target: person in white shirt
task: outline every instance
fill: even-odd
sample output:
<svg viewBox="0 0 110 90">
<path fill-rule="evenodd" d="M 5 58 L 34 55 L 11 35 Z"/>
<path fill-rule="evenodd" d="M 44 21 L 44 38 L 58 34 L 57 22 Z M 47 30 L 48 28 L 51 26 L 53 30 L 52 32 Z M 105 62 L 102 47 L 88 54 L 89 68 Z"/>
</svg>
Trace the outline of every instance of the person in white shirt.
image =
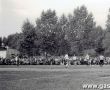
<svg viewBox="0 0 110 90">
<path fill-rule="evenodd" d="M 102 55 L 100 55 L 99 58 L 100 62 L 98 63 L 102 66 L 104 63 L 104 59 L 106 58 Z"/>
<path fill-rule="evenodd" d="M 18 54 L 15 58 L 17 65 L 18 67 L 19 65 L 19 59 Z"/>
<path fill-rule="evenodd" d="M 75 66 L 77 63 L 77 58 L 74 53 L 73 59 Z"/>
<path fill-rule="evenodd" d="M 75 62 L 77 59 L 77 58 L 74 54 L 73 59 Z"/>
<path fill-rule="evenodd" d="M 90 59 L 90 57 L 88 53 L 85 57 L 84 61 L 86 62 L 84 63 L 88 65 L 88 63 Z"/>
<path fill-rule="evenodd" d="M 69 59 L 68 54 L 65 54 L 66 65 L 66 69 L 67 68 L 69 64 L 68 65 L 68 61 Z"/>
</svg>

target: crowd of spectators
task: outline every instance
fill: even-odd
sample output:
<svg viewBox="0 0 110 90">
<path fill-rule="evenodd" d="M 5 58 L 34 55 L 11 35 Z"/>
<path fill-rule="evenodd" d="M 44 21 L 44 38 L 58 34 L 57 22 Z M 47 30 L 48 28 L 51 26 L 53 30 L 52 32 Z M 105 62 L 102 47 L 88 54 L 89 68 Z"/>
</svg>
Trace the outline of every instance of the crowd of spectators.
<svg viewBox="0 0 110 90">
<path fill-rule="evenodd" d="M 8 59 L 9 58 L 2 58 L 1 56 L 0 61 L 0 65 L 18 65 L 16 64 L 23 65 L 67 65 L 65 64 L 72 65 L 97 65 L 101 64 L 101 63 L 106 65 L 109 64 L 110 64 L 110 57 L 105 57 L 101 55 L 96 57 L 91 57 L 87 54 L 86 56 L 74 56 L 76 55 L 72 56 L 68 56 L 67 54 L 64 56 L 48 56 L 50 57 L 40 56 L 26 57 L 22 57 L 22 58 L 18 56 Z M 104 61 L 101 61 L 102 60 Z"/>
</svg>

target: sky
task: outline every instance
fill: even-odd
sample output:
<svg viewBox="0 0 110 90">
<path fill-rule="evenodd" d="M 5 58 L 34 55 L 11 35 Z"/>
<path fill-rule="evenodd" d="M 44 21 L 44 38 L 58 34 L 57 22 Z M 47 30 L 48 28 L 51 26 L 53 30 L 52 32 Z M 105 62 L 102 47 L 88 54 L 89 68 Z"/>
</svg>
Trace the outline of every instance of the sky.
<svg viewBox="0 0 110 90">
<path fill-rule="evenodd" d="M 40 17 L 42 11 L 44 10 L 44 11 L 48 9 L 56 10 L 57 15 L 60 16 L 64 13 L 64 14 L 68 15 L 69 13 L 73 13 L 74 9 L 83 5 L 85 5 L 87 7 L 88 11 L 93 13 L 94 19 L 95 22 L 96 20 L 97 25 L 101 25 L 104 29 L 105 27 L 105 26 L 109 9 L 110 7 L 110 0 L 0 0 L 0 36 L 7 36 L 14 33 L 19 32 L 21 32 L 21 28 L 23 23 L 27 18 L 34 24 L 35 24 L 35 20 L 39 17 Z"/>
</svg>

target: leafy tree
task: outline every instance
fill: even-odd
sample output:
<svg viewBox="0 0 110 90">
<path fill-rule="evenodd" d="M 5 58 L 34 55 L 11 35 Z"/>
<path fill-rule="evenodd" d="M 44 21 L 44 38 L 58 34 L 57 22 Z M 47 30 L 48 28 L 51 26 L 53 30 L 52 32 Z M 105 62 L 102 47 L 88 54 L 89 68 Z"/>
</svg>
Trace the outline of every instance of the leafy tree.
<svg viewBox="0 0 110 90">
<path fill-rule="evenodd" d="M 97 26 L 90 34 L 89 36 L 93 46 L 92 48 L 98 48 L 101 47 L 99 48 L 103 47 L 102 41 L 103 41 L 105 35 L 105 31 L 103 30 L 101 26 Z"/>
<path fill-rule="evenodd" d="M 110 32 L 107 32 L 103 41 L 103 46 L 105 49 L 105 55 L 110 55 Z"/>
<path fill-rule="evenodd" d="M 7 47 L 7 38 L 5 37 L 4 36 L 2 41 L 5 47 L 6 45 Z"/>
<path fill-rule="evenodd" d="M 70 27 L 69 33 L 70 31 L 69 35 L 70 33 L 69 37 L 70 35 L 70 40 L 73 52 L 78 51 L 75 53 L 81 52 L 87 49 L 90 49 L 91 47 L 90 42 L 91 44 L 90 38 L 89 40 L 89 35 L 92 30 L 94 30 L 95 26 L 95 21 L 94 23 L 93 17 L 91 13 L 88 13 L 88 11 L 86 7 L 85 6 L 81 6 L 80 9 L 78 6 L 78 8 L 74 10 L 74 15 L 71 21 L 70 20 L 70 24 L 69 29 Z"/>
<path fill-rule="evenodd" d="M 68 19 L 63 13 L 62 15 L 59 19 L 59 21 L 56 29 L 57 31 L 56 30 L 57 35 L 58 47 L 58 55 L 60 55 L 68 53 L 69 55 L 70 51 L 70 45 L 68 37 L 68 32 L 69 26 L 68 28 L 69 22 L 68 24 Z"/>
<path fill-rule="evenodd" d="M 40 35 L 38 35 L 38 41 L 39 39 L 41 44 L 40 48 L 41 52 L 45 52 L 49 54 L 55 53 L 55 49 L 57 49 L 56 46 L 57 48 L 56 37 L 55 31 L 56 33 L 55 29 L 56 31 L 57 19 L 56 12 L 51 10 L 47 10 L 46 12 L 43 11 L 41 15 L 41 18 L 39 19 L 37 19 L 36 24 L 36 33 Z"/>
<path fill-rule="evenodd" d="M 103 30 L 101 26 L 97 26 L 90 34 L 89 36 L 91 41 L 92 48 L 98 53 L 95 54 L 103 54 L 104 53 L 103 42 L 105 35 L 105 30 Z"/>
<path fill-rule="evenodd" d="M 7 46 L 8 46 L 13 49 L 17 49 L 18 44 L 20 36 L 20 34 L 18 33 L 14 34 L 12 34 L 8 36 L 6 42 Z"/>
<path fill-rule="evenodd" d="M 109 8 L 108 20 L 107 18 L 106 25 L 106 29 L 109 33 L 110 31 L 110 10 Z"/>
<path fill-rule="evenodd" d="M 39 20 L 38 18 L 36 22 L 37 28 L 36 26 L 37 30 L 39 30 L 39 32 L 43 35 L 47 36 L 55 31 L 55 26 L 57 23 L 57 19 L 56 12 L 49 9 L 49 11 L 48 9 L 45 13 L 44 10 L 41 15 L 41 17 Z"/>
<path fill-rule="evenodd" d="M 36 35 L 34 25 L 32 25 L 29 21 L 28 19 L 26 22 L 24 22 L 22 29 L 23 34 L 22 32 L 22 38 L 20 40 L 18 50 L 19 48 L 19 51 L 29 56 L 31 56 L 35 54 L 35 52 L 33 51 L 35 47 L 34 39 L 35 40 L 36 39 Z"/>
<path fill-rule="evenodd" d="M 110 8 L 109 11 L 108 18 L 106 24 L 106 29 L 105 38 L 103 40 L 103 46 L 105 49 L 105 55 L 110 55 Z"/>
<path fill-rule="evenodd" d="M 2 37 L 0 37 L 0 48 L 2 45 Z"/>
</svg>

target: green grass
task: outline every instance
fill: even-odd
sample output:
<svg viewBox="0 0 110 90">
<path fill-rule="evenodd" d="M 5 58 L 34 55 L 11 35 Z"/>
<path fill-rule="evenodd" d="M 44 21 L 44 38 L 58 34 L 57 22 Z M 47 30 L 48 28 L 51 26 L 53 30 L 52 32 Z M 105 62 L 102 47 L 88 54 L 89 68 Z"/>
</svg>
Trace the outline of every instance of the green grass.
<svg viewBox="0 0 110 90">
<path fill-rule="evenodd" d="M 4 68 L 0 68 L 0 70 L 5 68 L 5 70 L 0 71 L 0 90 L 83 90 L 82 88 L 82 84 L 87 84 L 85 83 L 92 84 L 110 84 L 110 69 L 109 71 L 110 66 L 98 67 L 100 66 L 71 66 L 68 68 L 67 69 L 63 66 L 22 66 L 18 67 L 14 66 L 0 66 Z M 11 70 L 9 71 L 4 71 L 9 68 L 11 67 Z M 13 70 L 14 68 L 19 69 L 19 71 L 15 71 Z M 28 68 L 29 70 L 25 70 L 26 67 L 26 69 Z M 85 90 L 89 90 L 91 89 L 87 89 Z M 31 71 L 30 68 L 32 69 Z"/>
</svg>

